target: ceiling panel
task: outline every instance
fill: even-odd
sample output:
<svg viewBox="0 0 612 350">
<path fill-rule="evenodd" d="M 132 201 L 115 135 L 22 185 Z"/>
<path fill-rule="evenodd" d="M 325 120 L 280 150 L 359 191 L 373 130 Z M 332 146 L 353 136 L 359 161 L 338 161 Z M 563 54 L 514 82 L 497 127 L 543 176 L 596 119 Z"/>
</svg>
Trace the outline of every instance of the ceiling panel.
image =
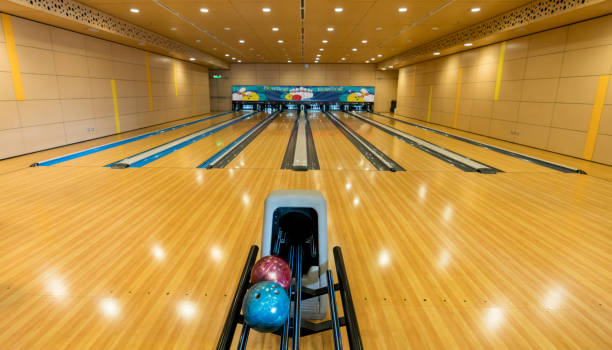
<svg viewBox="0 0 612 350">
<path fill-rule="evenodd" d="M 321 62 L 363 62 L 380 54 L 385 58 L 394 55 L 458 29 L 468 26 L 521 5 L 527 1 L 497 1 L 395 0 L 305 0 L 305 29 L 304 56 L 302 57 L 300 2 L 281 0 L 222 0 L 190 1 L 168 0 L 163 3 L 211 35 L 202 32 L 152 1 L 142 0 L 85 0 L 84 3 L 123 19 L 204 51 L 219 58 L 231 61 L 231 57 L 248 62 L 284 62 L 289 59 L 295 62 L 313 62 L 317 54 L 321 54 Z M 472 14 L 469 9 L 476 6 L 482 7 L 482 12 Z M 451 4 L 433 15 L 429 14 L 446 3 Z M 138 8 L 141 13 L 135 14 L 129 12 L 129 8 Z M 399 7 L 406 7 L 407 11 L 403 13 L 398 12 Z M 268 14 L 261 11 L 264 7 L 272 9 Z M 199 12 L 202 7 L 208 8 L 208 13 Z M 335 7 L 341 7 L 343 12 L 334 12 Z M 327 27 L 334 27 L 334 32 L 328 32 Z M 280 31 L 272 31 L 272 27 L 278 27 Z M 326 45 L 321 40 L 329 40 Z M 351 48 L 358 48 L 356 53 Z M 285 41 L 279 45 L 278 40 Z M 430 28 L 437 27 L 437 31 Z"/>
<path fill-rule="evenodd" d="M 245 62 L 313 62 L 317 54 L 321 54 L 321 62 L 329 63 L 348 62 L 362 63 L 373 58 L 378 62 L 451 33 L 473 25 L 530 2 L 525 0 L 483 0 L 477 1 L 453 0 L 305 0 L 304 46 L 301 39 L 300 0 L 209 0 L 197 1 L 163 0 L 164 4 L 180 15 L 178 16 L 152 0 L 82 0 L 83 3 L 229 62 L 241 60 Z M 474 13 L 469 10 L 479 6 L 482 11 Z M 140 13 L 130 13 L 131 8 L 138 8 Z M 272 9 L 268 14 L 261 10 L 265 7 Z M 334 12 L 335 7 L 341 7 L 343 12 Z M 406 7 L 406 12 L 398 12 L 399 7 Z M 207 8 L 209 13 L 202 13 L 199 8 Z M 331 32 L 327 31 L 328 26 L 335 29 Z M 279 31 L 272 31 L 272 27 L 278 27 Z M 329 40 L 325 45 L 321 40 Z"/>
</svg>

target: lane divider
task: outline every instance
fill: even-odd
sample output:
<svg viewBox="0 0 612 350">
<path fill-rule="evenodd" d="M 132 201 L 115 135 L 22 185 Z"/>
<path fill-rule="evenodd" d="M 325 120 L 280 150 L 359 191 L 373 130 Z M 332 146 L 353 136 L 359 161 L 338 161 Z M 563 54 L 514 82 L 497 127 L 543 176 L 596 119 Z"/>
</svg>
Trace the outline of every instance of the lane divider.
<svg viewBox="0 0 612 350">
<path fill-rule="evenodd" d="M 281 112 L 276 112 L 271 114 L 239 137 L 231 143 L 219 151 L 207 160 L 198 166 L 197 168 L 204 168 L 208 169 L 217 168 L 223 168 L 228 164 L 270 124 Z"/>
<path fill-rule="evenodd" d="M 418 128 L 441 135 L 484 148 L 499 153 L 510 156 L 549 168 L 555 170 L 566 173 L 575 173 L 586 174 L 586 172 L 582 170 L 564 165 L 519 153 L 495 146 L 456 135 L 439 130 L 427 127 L 422 125 L 391 117 L 380 113 L 372 112 L 373 114 Z"/>
<path fill-rule="evenodd" d="M 250 113 L 222 122 L 166 143 L 107 165 L 104 167 L 110 167 L 114 169 L 122 169 L 130 167 L 135 168 L 144 166 L 173 152 L 183 148 L 204 138 L 233 124 L 246 119 L 259 112 L 255 111 Z"/>
<path fill-rule="evenodd" d="M 288 142 L 283 159 L 281 165 L 281 169 L 288 169 L 293 170 L 293 160 L 295 155 L 295 151 L 299 122 L 299 118 L 301 111 L 287 111 L 287 117 L 295 113 L 297 114 Z"/>
<path fill-rule="evenodd" d="M 210 119 L 220 117 L 234 112 L 233 111 L 229 111 L 193 121 L 191 122 L 181 124 L 155 131 L 132 137 L 124 140 L 113 142 L 73 153 L 31 164 L 32 167 L 39 166 L 50 166 L 84 156 L 102 151 L 108 149 L 140 140 L 148 137 L 178 129 L 203 122 Z"/>
<path fill-rule="evenodd" d="M 395 172 L 396 171 L 406 171 L 402 167 L 381 151 L 360 135 L 343 123 L 336 115 L 329 112 L 324 112 L 325 114 L 332 122 L 366 158 L 378 170 Z"/>
<path fill-rule="evenodd" d="M 299 171 L 314 170 L 320 170 L 316 149 L 307 112 L 299 111 L 295 120 L 283 159 L 281 165 L 281 169 L 286 169 Z M 300 135 L 300 150 L 297 149 L 298 139 L 298 132 Z M 301 160 L 296 161 L 299 157 Z M 294 112 L 286 112 L 289 113 L 296 113 Z M 304 158 L 305 160 L 305 167 L 304 164 Z"/>
<path fill-rule="evenodd" d="M 477 172 L 487 174 L 494 174 L 502 171 L 474 160 L 414 136 L 376 121 L 351 112 L 345 112 L 361 120 L 374 126 L 391 135 L 396 137 L 409 144 L 464 171 L 471 172 Z"/>
<path fill-rule="evenodd" d="M 306 120 L 305 112 L 302 110 L 298 116 L 298 126 L 296 142 L 294 157 L 293 161 L 292 166 L 294 170 L 305 171 L 308 169 L 307 137 L 306 136 Z"/>
</svg>

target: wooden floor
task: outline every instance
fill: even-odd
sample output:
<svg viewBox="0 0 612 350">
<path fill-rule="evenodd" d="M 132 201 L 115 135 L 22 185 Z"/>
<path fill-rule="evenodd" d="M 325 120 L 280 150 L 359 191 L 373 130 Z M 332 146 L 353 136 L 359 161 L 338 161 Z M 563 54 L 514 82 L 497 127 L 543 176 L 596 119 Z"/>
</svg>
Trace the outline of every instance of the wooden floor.
<svg viewBox="0 0 612 350">
<path fill-rule="evenodd" d="M 394 127 L 505 171 L 494 175 L 463 172 L 350 116 L 343 116 L 343 121 L 405 168 L 406 172 L 377 172 L 326 117 L 319 115 L 310 120 L 321 171 L 297 172 L 279 169 L 295 116 L 284 114 L 276 118 L 226 169 L 207 170 L 194 168 L 263 118 L 259 115 L 240 122 L 142 168 L 112 169 L 101 166 L 233 116 L 220 117 L 168 136 L 156 135 L 128 148 L 105 151 L 51 167 L 28 168 L 30 163 L 136 135 L 165 125 L 16 158 L 0 162 L 0 349 L 214 349 L 249 246 L 260 243 L 264 198 L 274 189 L 312 189 L 321 191 L 328 202 L 329 244 L 342 246 L 365 349 L 612 349 L 612 181 L 612 168 L 507 143 L 503 145 L 569 165 L 595 169 L 595 175 L 564 174 L 395 123 Z M 278 349 L 278 339 L 252 332 L 248 349 Z M 330 333 L 303 339 L 303 349 L 333 349 Z M 488 143 L 503 142 L 463 133 Z"/>
</svg>

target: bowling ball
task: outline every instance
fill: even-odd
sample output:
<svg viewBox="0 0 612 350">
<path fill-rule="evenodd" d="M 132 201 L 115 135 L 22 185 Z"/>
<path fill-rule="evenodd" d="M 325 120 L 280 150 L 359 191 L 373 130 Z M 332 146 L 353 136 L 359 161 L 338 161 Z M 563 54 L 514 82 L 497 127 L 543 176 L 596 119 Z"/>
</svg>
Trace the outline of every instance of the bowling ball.
<svg viewBox="0 0 612 350">
<path fill-rule="evenodd" d="M 296 100 L 301 100 L 302 97 L 301 96 L 296 94 L 297 95 L 293 95 L 292 98 L 292 100 L 298 101 Z"/>
<path fill-rule="evenodd" d="M 281 258 L 274 256 L 267 256 L 258 260 L 253 267 L 251 273 L 251 282 L 253 284 L 264 281 L 268 281 L 277 283 L 286 290 L 288 290 L 291 283 L 291 271 L 287 263 Z"/>
<path fill-rule="evenodd" d="M 243 301 L 242 310 L 246 324 L 252 328 L 260 332 L 273 332 L 280 328 L 285 322 L 289 315 L 290 305 L 290 301 L 288 296 L 284 289 L 278 284 L 273 282 L 265 281 L 253 285 L 247 292 Z"/>
</svg>

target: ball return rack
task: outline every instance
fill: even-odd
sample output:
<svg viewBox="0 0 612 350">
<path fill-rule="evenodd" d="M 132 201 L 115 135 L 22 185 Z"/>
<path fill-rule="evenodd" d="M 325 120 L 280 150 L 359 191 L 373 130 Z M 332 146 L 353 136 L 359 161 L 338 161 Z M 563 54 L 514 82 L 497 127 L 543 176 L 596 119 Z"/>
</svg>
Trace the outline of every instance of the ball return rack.
<svg viewBox="0 0 612 350">
<path fill-rule="evenodd" d="M 273 191 L 266 200 L 264 227 L 261 256 L 274 255 L 285 259 L 291 268 L 293 279 L 288 291 L 291 302 L 290 314 L 284 325 L 272 333 L 280 337 L 280 350 L 299 350 L 302 337 L 331 330 L 335 350 L 343 349 L 341 327 L 345 327 L 350 350 L 362 350 L 363 346 L 341 248 L 337 246 L 333 248 L 333 253 L 338 283 L 334 283 L 332 271 L 328 269 L 327 252 L 326 202 L 322 195 L 315 191 Z M 217 350 L 230 350 L 238 323 L 242 326 L 236 349 L 242 350 L 246 349 L 250 328 L 245 322 L 241 310 L 244 297 L 250 285 L 251 271 L 257 259 L 259 247 L 253 244 L 250 249 L 227 315 L 217 346 Z M 344 316 L 340 317 L 336 301 L 336 291 L 340 294 Z M 328 308 L 330 317 L 326 320 Z M 292 339 L 290 348 L 288 339 Z"/>
</svg>

